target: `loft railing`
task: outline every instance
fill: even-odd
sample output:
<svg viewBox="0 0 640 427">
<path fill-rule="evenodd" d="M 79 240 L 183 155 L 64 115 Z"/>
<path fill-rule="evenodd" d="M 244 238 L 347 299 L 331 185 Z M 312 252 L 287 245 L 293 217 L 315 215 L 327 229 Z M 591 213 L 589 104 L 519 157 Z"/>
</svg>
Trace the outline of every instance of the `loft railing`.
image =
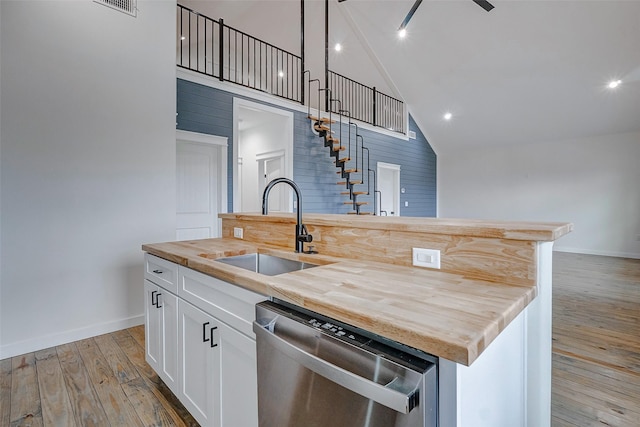
<svg viewBox="0 0 640 427">
<path fill-rule="evenodd" d="M 298 102 L 303 101 L 302 68 L 302 58 L 225 24 L 222 18 L 217 21 L 181 5 L 177 5 L 177 47 L 176 58 L 178 66 L 187 69 L 229 82 Z"/>
<path fill-rule="evenodd" d="M 349 111 L 351 118 L 401 133 L 405 133 L 405 125 L 404 102 L 376 90 L 376 88 L 367 86 L 347 77 L 332 71 L 328 69 L 328 87 L 333 98 L 341 101 L 340 109 Z M 330 105 L 333 113 L 339 113 L 337 104 Z"/>
</svg>

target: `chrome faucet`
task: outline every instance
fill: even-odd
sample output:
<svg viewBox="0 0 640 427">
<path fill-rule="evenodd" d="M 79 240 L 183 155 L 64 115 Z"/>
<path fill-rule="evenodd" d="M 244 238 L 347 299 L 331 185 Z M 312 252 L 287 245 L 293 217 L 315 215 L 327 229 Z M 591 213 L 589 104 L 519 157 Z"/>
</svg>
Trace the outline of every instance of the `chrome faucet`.
<svg viewBox="0 0 640 427">
<path fill-rule="evenodd" d="M 312 242 L 313 236 L 309 234 L 306 227 L 302 222 L 302 199 L 301 192 L 298 186 L 291 179 L 280 177 L 282 178 L 277 178 L 268 183 L 264 191 L 262 199 L 262 215 L 268 215 L 268 198 L 271 190 L 277 183 L 285 183 L 291 186 L 296 194 L 297 206 L 297 218 L 295 240 L 296 253 L 300 253 L 303 252 L 303 242 Z"/>
</svg>

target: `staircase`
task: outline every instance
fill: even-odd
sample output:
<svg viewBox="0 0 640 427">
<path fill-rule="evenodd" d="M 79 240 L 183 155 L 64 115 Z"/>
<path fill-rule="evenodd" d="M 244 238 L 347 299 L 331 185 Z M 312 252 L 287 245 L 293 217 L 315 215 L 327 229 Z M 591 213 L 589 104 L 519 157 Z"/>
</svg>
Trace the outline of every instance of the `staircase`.
<svg viewBox="0 0 640 427">
<path fill-rule="evenodd" d="M 336 184 L 345 188 L 340 194 L 349 198 L 342 203 L 351 206 L 352 210 L 347 214 L 364 215 L 376 215 L 377 199 L 380 194 L 377 188 L 375 171 L 370 168 L 369 161 L 369 150 L 364 144 L 364 138 L 359 133 L 357 124 L 353 122 L 349 111 L 338 108 L 339 113 L 336 121 L 332 116 L 331 107 L 327 117 L 322 117 L 320 109 L 320 96 L 324 91 L 327 95 L 327 99 L 331 106 L 342 103 L 339 99 L 332 98 L 330 89 L 318 88 L 318 113 L 316 117 L 311 114 L 311 107 L 309 101 L 308 116 L 313 129 L 324 142 L 324 146 L 328 148 L 329 154 L 338 170 L 339 179 Z M 358 196 L 371 195 L 371 176 L 373 176 L 373 211 L 362 210 L 370 203 L 365 201 L 358 201 Z M 317 82 L 320 87 L 320 79 L 309 79 L 309 94 L 311 82 Z M 345 138 L 343 140 L 343 129 L 347 126 Z M 367 153 L 365 166 L 364 158 L 365 149 Z M 356 132 L 351 132 L 354 127 Z"/>
</svg>

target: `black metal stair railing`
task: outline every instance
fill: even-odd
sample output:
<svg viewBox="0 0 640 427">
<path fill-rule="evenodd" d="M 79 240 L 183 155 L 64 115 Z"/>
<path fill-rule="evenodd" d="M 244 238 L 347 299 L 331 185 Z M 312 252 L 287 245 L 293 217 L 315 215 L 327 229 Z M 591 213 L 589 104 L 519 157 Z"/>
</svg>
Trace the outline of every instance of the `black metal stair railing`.
<svg viewBox="0 0 640 427">
<path fill-rule="evenodd" d="M 215 20 L 178 4 L 177 9 L 177 45 L 176 60 L 177 66 L 216 78 L 301 103 L 304 97 L 302 61 L 301 57 L 225 24 L 223 19 Z"/>
<path fill-rule="evenodd" d="M 332 71 L 328 69 L 328 79 L 327 86 L 333 94 L 334 98 L 342 101 L 342 109 L 350 111 L 351 118 L 380 127 L 405 134 L 405 119 L 404 104 L 402 101 L 378 91 L 373 87 L 367 86 L 352 79 Z M 328 105 L 326 109 L 332 109 L 333 105 Z"/>
</svg>

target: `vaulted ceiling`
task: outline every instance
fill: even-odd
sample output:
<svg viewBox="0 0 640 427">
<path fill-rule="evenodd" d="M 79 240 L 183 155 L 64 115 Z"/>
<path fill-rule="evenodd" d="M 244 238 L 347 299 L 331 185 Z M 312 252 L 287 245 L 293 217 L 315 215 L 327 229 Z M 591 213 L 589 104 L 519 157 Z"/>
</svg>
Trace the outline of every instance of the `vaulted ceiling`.
<svg viewBox="0 0 640 427">
<path fill-rule="evenodd" d="M 330 0 L 331 43 L 341 43 L 344 48 L 341 53 L 331 52 L 330 61 L 335 70 L 370 86 L 376 86 L 403 99 L 437 153 L 493 146 L 557 141 L 620 133 L 640 132 L 640 1 L 496 0 L 492 12 L 486 12 L 470 0 L 424 0 L 408 25 L 406 39 L 397 38 L 397 29 L 414 2 L 410 0 Z M 300 0 L 269 0 L 195 1 L 179 1 L 213 18 L 224 17 L 226 23 L 294 52 L 299 52 Z M 324 38 L 323 0 L 306 0 L 306 51 L 310 66 L 320 72 Z M 608 89 L 607 82 L 620 79 L 622 83 L 615 89 Z M 450 111 L 453 119 L 447 121 L 442 117 Z"/>
</svg>

